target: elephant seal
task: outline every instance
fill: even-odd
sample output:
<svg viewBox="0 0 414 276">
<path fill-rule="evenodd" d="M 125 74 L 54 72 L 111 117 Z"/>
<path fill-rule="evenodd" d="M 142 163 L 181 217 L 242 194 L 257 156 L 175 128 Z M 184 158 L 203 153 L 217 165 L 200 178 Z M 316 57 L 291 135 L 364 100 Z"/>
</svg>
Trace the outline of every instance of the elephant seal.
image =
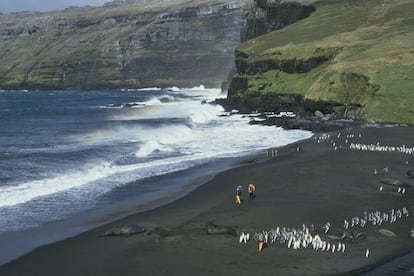
<svg viewBox="0 0 414 276">
<path fill-rule="evenodd" d="M 342 240 L 346 240 L 352 242 L 354 240 L 355 236 L 353 232 L 353 231 L 347 231 L 343 232 L 343 233 L 341 237 Z"/>
<path fill-rule="evenodd" d="M 236 231 L 235 229 L 229 226 L 220 226 L 216 224 L 211 220 L 206 224 L 207 232 L 207 234 L 212 235 L 222 234 L 226 234 L 234 236 L 237 236 Z"/>
<path fill-rule="evenodd" d="M 342 237 L 341 235 L 340 239 L 345 240 L 351 242 L 358 242 L 358 241 L 366 239 L 367 237 L 366 233 L 362 232 L 360 232 L 356 234 L 355 235 L 353 231 L 348 232 L 349 231 L 343 232 Z"/>
<path fill-rule="evenodd" d="M 157 226 L 150 230 L 147 234 L 150 235 L 155 234 L 159 236 L 161 238 L 165 238 L 174 234 L 174 232 L 163 227 L 159 226 Z"/>
<path fill-rule="evenodd" d="M 385 236 L 394 238 L 398 236 L 393 232 L 389 230 L 385 229 L 381 229 L 380 228 L 379 233 Z"/>
<path fill-rule="evenodd" d="M 410 179 L 414 178 L 414 171 L 410 169 L 411 170 L 407 170 L 407 177 Z"/>
<path fill-rule="evenodd" d="M 386 185 L 388 185 L 401 186 L 402 184 L 401 180 L 393 178 L 385 178 L 380 181 L 380 182 Z"/>
<path fill-rule="evenodd" d="M 138 234 L 146 232 L 146 229 L 143 228 L 137 225 L 125 225 L 127 226 L 122 226 L 113 228 L 105 232 L 102 236 L 128 236 L 136 234 Z"/>
<path fill-rule="evenodd" d="M 355 238 L 359 240 L 362 240 L 367 238 L 367 235 L 363 232 L 358 232 L 360 233 L 356 234 Z"/>
<path fill-rule="evenodd" d="M 344 235 L 340 236 L 334 235 L 330 234 L 332 235 L 327 235 L 326 237 L 332 240 L 339 240 L 343 239 Z"/>
</svg>

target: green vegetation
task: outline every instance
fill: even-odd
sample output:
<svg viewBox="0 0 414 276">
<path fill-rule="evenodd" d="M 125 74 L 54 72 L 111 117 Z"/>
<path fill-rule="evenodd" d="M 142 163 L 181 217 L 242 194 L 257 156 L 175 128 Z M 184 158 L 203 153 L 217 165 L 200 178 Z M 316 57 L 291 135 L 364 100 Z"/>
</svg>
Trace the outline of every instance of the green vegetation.
<svg viewBox="0 0 414 276">
<path fill-rule="evenodd" d="M 384 1 L 372 0 L 332 0 L 312 2 L 317 10 L 309 17 L 278 31 L 274 31 L 246 42 L 237 48 L 238 53 L 236 61 L 239 73 L 248 80 L 248 91 L 238 91 L 246 95 L 259 93 L 294 93 L 304 95 L 306 99 L 333 101 L 347 105 L 360 105 L 361 107 L 353 110 L 353 115 L 382 122 L 393 122 L 414 123 L 414 32 L 413 1 L 407 0 Z M 326 58 L 323 63 L 315 64 L 307 71 L 294 70 L 296 65 L 322 56 Z M 260 67 L 261 64 L 273 64 L 273 66 Z M 274 64 L 289 64 L 286 68 Z"/>
</svg>

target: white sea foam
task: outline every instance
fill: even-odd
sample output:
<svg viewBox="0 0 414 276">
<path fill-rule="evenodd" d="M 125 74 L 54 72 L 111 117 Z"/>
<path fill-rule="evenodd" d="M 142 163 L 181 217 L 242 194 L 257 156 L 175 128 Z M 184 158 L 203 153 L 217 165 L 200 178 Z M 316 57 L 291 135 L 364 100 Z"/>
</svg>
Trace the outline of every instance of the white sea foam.
<svg viewBox="0 0 414 276">
<path fill-rule="evenodd" d="M 195 132 L 187 126 L 180 124 L 174 125 L 168 125 L 161 128 L 152 128 L 140 131 L 140 140 L 145 141 L 143 145 L 141 145 L 135 155 L 138 157 L 142 157 L 147 156 L 157 150 L 158 151 L 166 152 L 173 151 L 173 147 L 187 143 L 195 138 Z"/>
<path fill-rule="evenodd" d="M 154 96 L 147 100 L 143 101 L 132 102 L 126 103 L 109 104 L 105 106 L 99 106 L 99 108 L 124 109 L 122 108 L 139 108 L 137 109 L 143 108 L 149 106 L 155 106 L 164 104 L 168 104 L 170 102 L 174 101 L 175 99 L 173 96 L 165 94 L 165 95 L 158 96 Z"/>
<path fill-rule="evenodd" d="M 44 196 L 48 196 L 71 189 L 78 188 L 90 184 L 97 183 L 97 181 L 106 178 L 116 176 L 104 185 L 100 183 L 95 187 L 94 191 L 98 190 L 102 193 L 106 192 L 115 187 L 125 184 L 126 181 L 131 181 L 137 178 L 144 178 L 169 173 L 188 168 L 193 164 L 185 163 L 189 161 L 195 161 L 204 157 L 201 155 L 193 155 L 191 156 L 185 156 L 169 158 L 137 164 L 118 166 L 112 166 L 109 164 L 100 164 L 90 168 L 82 170 L 78 172 L 65 174 L 57 177 L 29 182 L 24 183 L 14 186 L 6 186 L 0 187 L 0 207 L 5 207 L 18 205 Z M 132 178 L 128 173 L 137 171 Z M 94 194 L 97 195 L 96 191 Z"/>
<path fill-rule="evenodd" d="M 204 85 L 201 84 L 200 86 L 193 87 L 186 90 L 191 90 L 189 91 L 193 90 L 197 91 L 201 90 L 205 90 L 206 89 Z"/>
<path fill-rule="evenodd" d="M 95 167 L 89 170 L 82 171 L 75 173 L 56 177 L 48 179 L 40 180 L 24 183 L 14 186 L 10 186 L 0 187 L 0 207 L 11 206 L 27 202 L 39 197 L 53 194 L 62 191 L 83 185 L 89 182 L 100 179 L 108 174 L 107 166 L 104 165 Z"/>
<path fill-rule="evenodd" d="M 108 124 L 89 132 L 74 136 L 67 137 L 69 142 L 67 148 L 59 150 L 73 150 L 73 147 L 81 148 L 121 145 L 127 144 L 131 149 L 130 155 L 138 157 L 140 163 L 136 163 L 125 165 L 111 165 L 113 162 L 107 160 L 98 162 L 94 159 L 88 164 L 83 164 L 82 168 L 72 168 L 68 171 L 61 171 L 59 175 L 50 176 L 49 178 L 0 187 L 0 207 L 11 206 L 28 202 L 41 197 L 45 197 L 73 189 L 80 189 L 79 192 L 95 195 L 98 189 L 102 194 L 120 185 L 143 178 L 185 169 L 215 158 L 239 156 L 245 153 L 285 145 L 303 139 L 309 138 L 312 134 L 306 131 L 294 130 L 287 131 L 273 126 L 249 125 L 249 118 L 236 114 L 224 117 L 218 116 L 223 113 L 223 108 L 217 105 L 202 104 L 200 99 L 212 99 L 221 92 L 217 89 L 206 89 L 202 87 L 185 90 L 176 88 L 178 93 L 192 96 L 184 99 L 171 95 L 163 95 L 152 98 L 144 102 L 148 106 L 142 109 L 128 109 L 116 110 L 116 114 L 108 119 Z M 139 122 L 146 119 L 161 119 L 159 123 L 153 125 L 131 124 L 116 124 L 116 121 L 130 120 Z M 157 151 L 157 159 L 147 158 Z M 163 104 L 163 97 L 170 101 Z M 162 158 L 162 152 L 167 154 Z M 175 154 L 172 158 L 170 152 Z"/>
<path fill-rule="evenodd" d="M 173 87 L 168 88 L 167 90 L 177 92 L 182 91 L 186 92 L 191 91 L 199 91 L 206 90 L 205 86 L 202 84 L 198 85 L 200 86 L 195 86 L 191 88 L 180 88 L 175 86 Z"/>
<path fill-rule="evenodd" d="M 167 90 L 172 91 L 173 91 L 177 92 L 181 90 L 180 88 L 173 86 L 175 87 L 171 87 L 167 88 Z"/>
<path fill-rule="evenodd" d="M 143 157 L 147 156 L 156 150 L 161 150 L 162 146 L 156 141 L 148 141 L 144 143 L 143 144 L 136 153 L 135 155 L 138 157 Z"/>
<path fill-rule="evenodd" d="M 216 106 L 210 105 L 202 106 L 202 108 L 201 109 L 199 105 L 195 105 L 189 112 L 188 117 L 193 123 L 205 123 L 217 118 L 217 116 L 223 112 L 224 112 L 224 109 L 220 106 Z"/>
<path fill-rule="evenodd" d="M 72 105 L 58 116 L 45 121 L 40 131 L 33 131 L 30 124 L 21 130 L 29 131 L 22 141 L 18 139 L 0 139 L 0 155 L 0 159 L 6 166 L 0 188 L 0 233 L 32 228 L 49 222 L 65 220 L 92 208 L 102 210 L 115 202 L 122 203 L 136 197 L 152 200 L 173 192 L 179 192 L 181 181 L 174 182 L 174 178 L 163 181 L 153 177 L 193 168 L 209 162 L 220 164 L 217 159 L 241 156 L 273 147 L 280 146 L 311 137 L 311 132 L 296 130 L 286 131 L 273 126 L 249 125 L 249 118 L 230 112 L 224 117 L 222 107 L 201 103 L 210 101 L 220 96 L 220 89 L 208 89 L 201 86 L 190 89 L 174 88 L 168 91 L 133 93 L 109 92 L 77 92 L 71 95 L 62 92 L 55 94 L 67 97 Z M 48 95 L 47 106 L 55 106 L 50 100 L 58 101 L 57 96 L 51 97 L 48 92 L 41 91 L 29 95 L 35 105 L 38 96 Z M 108 105 L 113 101 L 117 107 L 124 98 L 123 107 L 102 109 L 95 108 L 101 104 Z M 40 113 L 42 120 L 36 120 L 36 113 L 28 122 L 42 122 L 44 114 Z M 104 211 L 103 216 L 112 215 Z M 134 103 L 140 108 L 132 108 Z M 25 248 L 20 243 L 18 248 Z M 57 105 L 57 110 L 63 110 Z"/>
<path fill-rule="evenodd" d="M 50 195 L 104 180 L 106 178 L 116 175 L 113 181 L 105 181 L 105 185 L 98 185 L 101 190 L 108 191 L 115 186 L 122 185 L 129 181 L 135 180 L 144 177 L 154 176 L 187 168 L 194 165 L 196 160 L 200 161 L 215 157 L 229 156 L 237 156 L 244 152 L 255 150 L 265 149 L 271 146 L 281 146 L 291 142 L 310 137 L 310 134 L 302 131 L 286 131 L 274 127 L 250 126 L 241 123 L 245 118 L 232 119 L 232 124 L 237 123 L 233 128 L 228 123 L 226 128 L 218 128 L 200 127 L 193 130 L 185 126 L 171 126 L 164 129 L 162 134 L 157 135 L 155 130 L 144 133 L 149 142 L 144 143 L 135 154 L 139 157 L 147 156 L 156 150 L 167 151 L 174 149 L 179 150 L 186 155 L 173 158 L 166 158 L 161 160 L 121 166 L 111 166 L 107 164 L 102 164 L 74 173 L 68 173 L 57 177 L 20 184 L 16 186 L 0 187 L 0 207 L 11 206 L 27 202 L 40 197 Z M 128 172 L 141 171 L 137 174 L 129 175 Z"/>
<path fill-rule="evenodd" d="M 144 102 L 140 102 L 140 104 L 147 105 L 160 105 L 162 104 L 161 100 L 157 97 L 152 97 L 152 98 Z"/>
<path fill-rule="evenodd" d="M 138 91 L 159 91 L 162 89 L 158 87 L 149 87 L 147 88 L 142 88 L 136 90 Z"/>
<path fill-rule="evenodd" d="M 159 152 L 171 152 L 172 150 L 173 149 L 169 148 L 167 144 L 162 144 L 157 140 L 150 140 L 142 143 L 138 150 L 135 154 L 138 157 L 144 157 L 148 156 L 154 152 L 156 151 Z"/>
<path fill-rule="evenodd" d="M 216 98 L 220 97 L 221 90 L 216 88 L 206 88 L 202 85 L 200 86 L 187 89 L 181 89 L 177 88 L 171 91 L 193 97 L 197 97 L 204 100 L 209 101 L 215 100 Z"/>
<path fill-rule="evenodd" d="M 145 88 L 122 88 L 121 91 L 135 92 L 152 91 L 158 91 L 162 90 L 161 88 L 157 87 L 147 87 Z"/>
</svg>

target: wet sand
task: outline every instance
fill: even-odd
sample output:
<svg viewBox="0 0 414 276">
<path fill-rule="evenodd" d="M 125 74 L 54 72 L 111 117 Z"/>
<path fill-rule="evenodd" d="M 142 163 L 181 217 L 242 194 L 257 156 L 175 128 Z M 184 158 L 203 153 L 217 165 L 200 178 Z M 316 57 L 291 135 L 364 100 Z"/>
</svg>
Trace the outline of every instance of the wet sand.
<svg viewBox="0 0 414 276">
<path fill-rule="evenodd" d="M 277 156 L 266 160 L 258 159 L 247 164 L 221 173 L 183 198 L 153 210 L 136 214 L 57 243 L 42 247 L 0 268 L 0 275 L 319 275 L 358 274 L 377 266 L 414 249 L 414 239 L 409 235 L 414 223 L 414 179 L 407 178 L 407 170 L 414 169 L 414 155 L 397 152 L 366 151 L 350 149 L 350 143 L 414 147 L 414 128 L 404 127 L 392 127 L 354 129 L 326 135 L 317 134 L 315 138 L 278 149 Z M 286 243 L 268 243 L 262 252 L 258 252 L 258 243 L 252 239 L 246 244 L 238 242 L 240 232 L 249 232 L 252 237 L 255 232 L 283 227 L 298 229 L 304 224 L 315 229 L 310 233 L 334 244 L 339 242 L 347 244 L 345 252 L 317 251 L 309 247 L 295 250 L 287 247 Z M 385 221 L 380 225 L 373 225 L 368 221 L 364 227 L 358 225 L 348 229 L 344 229 L 344 219 L 351 223 L 352 217 L 363 218 L 364 214 L 377 211 L 382 214 L 404 209 L 409 212 L 392 223 Z M 100 236 L 113 227 L 135 224 L 147 229 L 146 233 L 128 236 Z M 223 234 L 207 235 L 206 225 L 212 219 L 216 225 L 232 227 L 238 235 Z M 243 185 L 242 205 L 235 204 L 235 190 L 238 185 Z M 250 201 L 246 190 L 249 183 L 256 184 L 256 198 Z M 396 235 L 392 237 L 380 233 L 381 228 L 391 231 Z M 400 185 L 391 185 L 387 179 L 398 180 Z M 329 222 L 331 226 L 327 234 L 322 227 Z M 348 238 L 337 240 L 345 231 Z M 397 192 L 405 187 L 405 194 Z M 367 248 L 370 254 L 366 258 Z"/>
</svg>

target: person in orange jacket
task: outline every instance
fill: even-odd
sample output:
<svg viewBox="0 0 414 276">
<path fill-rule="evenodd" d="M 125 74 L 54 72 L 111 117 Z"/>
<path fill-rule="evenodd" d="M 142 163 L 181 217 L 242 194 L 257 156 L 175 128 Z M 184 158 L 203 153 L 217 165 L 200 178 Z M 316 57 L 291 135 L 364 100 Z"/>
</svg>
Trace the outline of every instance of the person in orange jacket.
<svg viewBox="0 0 414 276">
<path fill-rule="evenodd" d="M 249 196 L 251 200 L 255 198 L 254 191 L 255 193 L 255 189 L 256 189 L 254 184 L 249 184 L 248 186 L 248 190 Z"/>
</svg>

